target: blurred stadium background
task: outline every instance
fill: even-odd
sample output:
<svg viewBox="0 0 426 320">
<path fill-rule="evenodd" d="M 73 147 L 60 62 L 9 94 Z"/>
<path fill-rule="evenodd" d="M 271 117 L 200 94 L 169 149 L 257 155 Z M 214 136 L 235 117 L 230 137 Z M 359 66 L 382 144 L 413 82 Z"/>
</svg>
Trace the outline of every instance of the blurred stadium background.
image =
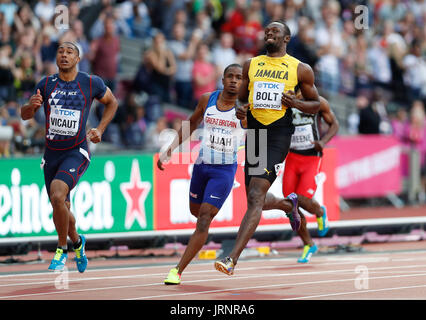
<svg viewBox="0 0 426 320">
<path fill-rule="evenodd" d="M 346 235 L 369 235 L 369 241 L 378 241 L 380 234 L 422 235 L 416 240 L 424 240 L 426 172 L 425 168 L 426 150 L 426 3 L 421 0 L 327 1 L 313 0 L 154 0 L 16 1 L 0 0 L 0 247 L 3 254 L 25 253 L 39 245 L 48 246 L 56 241 L 51 214 L 43 185 L 42 172 L 37 169 L 44 146 L 44 115 L 41 108 L 33 120 L 20 121 L 20 108 L 31 95 L 37 82 L 45 75 L 56 73 L 55 54 L 59 42 L 67 40 L 79 42 L 85 54 L 79 65 L 79 70 L 100 75 L 119 99 L 119 110 L 99 145 L 90 145 L 93 156 L 92 164 L 73 193 L 72 204 L 80 230 L 101 247 L 123 243 L 136 247 L 163 246 L 169 242 L 185 241 L 195 225 L 186 209 L 190 166 L 170 166 L 161 177 L 155 168 L 156 155 L 171 129 L 177 129 L 193 110 L 201 94 L 221 87 L 221 75 L 225 66 L 264 52 L 263 29 L 270 21 L 282 19 L 289 25 L 292 35 L 288 53 L 313 67 L 316 75 L 316 84 L 322 95 L 328 99 L 340 123 L 340 132 L 328 147 L 326 181 L 319 197 L 333 207 L 332 230 L 328 238 Z M 234 192 L 223 213 L 212 227 L 212 234 L 235 234 L 244 210 L 243 180 L 237 175 Z M 263 216 L 257 239 L 292 240 L 292 234 L 285 219 L 273 214 Z M 95 102 L 92 107 L 88 126 L 96 128 L 103 106 Z M 315 237 L 315 222 L 309 225 Z"/>
</svg>

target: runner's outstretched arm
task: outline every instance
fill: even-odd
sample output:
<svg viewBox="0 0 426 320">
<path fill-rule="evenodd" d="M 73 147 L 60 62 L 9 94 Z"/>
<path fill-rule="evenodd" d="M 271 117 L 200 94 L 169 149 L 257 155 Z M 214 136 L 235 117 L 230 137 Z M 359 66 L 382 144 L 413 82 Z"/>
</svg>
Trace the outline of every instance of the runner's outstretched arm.
<svg viewBox="0 0 426 320">
<path fill-rule="evenodd" d="M 320 140 L 314 142 L 316 151 L 321 151 L 324 147 L 337 133 L 339 129 L 339 123 L 336 117 L 330 107 L 328 102 L 324 97 L 320 97 L 321 106 L 320 107 L 320 115 L 321 117 L 329 127 L 327 131 Z"/>
<path fill-rule="evenodd" d="M 171 144 L 166 151 L 161 154 L 157 162 L 157 166 L 160 170 L 164 170 L 163 163 L 171 157 L 171 153 L 187 139 L 189 138 L 195 129 L 197 129 L 200 123 L 203 118 L 205 109 L 207 105 L 210 96 L 210 92 L 205 94 L 203 94 L 199 101 L 195 110 L 189 119 L 190 125 L 190 131 L 187 137 L 186 132 L 183 131 L 183 127 L 180 128 L 177 135 Z"/>
</svg>

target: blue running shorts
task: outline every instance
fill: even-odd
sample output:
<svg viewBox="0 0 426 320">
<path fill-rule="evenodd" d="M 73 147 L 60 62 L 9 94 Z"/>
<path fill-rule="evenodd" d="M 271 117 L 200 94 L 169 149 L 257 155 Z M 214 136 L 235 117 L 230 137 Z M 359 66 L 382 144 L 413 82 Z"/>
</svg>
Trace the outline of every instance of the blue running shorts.
<svg viewBox="0 0 426 320">
<path fill-rule="evenodd" d="M 68 185 L 70 192 L 75 186 L 88 167 L 90 162 L 89 154 L 83 148 L 75 148 L 61 152 L 53 151 L 49 149 L 46 149 L 43 159 L 43 164 L 45 183 L 47 192 L 50 199 L 50 185 L 53 180 L 56 179 L 63 181 Z M 68 192 L 67 201 L 70 201 L 70 195 Z"/>
<path fill-rule="evenodd" d="M 190 187 L 190 201 L 196 203 L 200 204 L 204 202 L 208 203 L 220 209 L 231 191 L 233 187 L 234 180 L 237 167 L 237 163 L 231 164 L 215 164 L 195 163 L 193 169 Z"/>
</svg>

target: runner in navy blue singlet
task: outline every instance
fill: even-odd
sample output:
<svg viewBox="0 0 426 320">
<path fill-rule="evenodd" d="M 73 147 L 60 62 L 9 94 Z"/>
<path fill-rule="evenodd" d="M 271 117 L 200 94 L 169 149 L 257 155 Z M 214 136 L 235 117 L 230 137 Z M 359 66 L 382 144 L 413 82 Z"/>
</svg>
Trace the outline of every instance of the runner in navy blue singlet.
<svg viewBox="0 0 426 320">
<path fill-rule="evenodd" d="M 67 257 L 67 236 L 73 243 L 76 256 L 75 260 L 79 271 L 83 273 L 87 265 L 87 260 L 84 250 L 86 240 L 84 236 L 77 233 L 75 225 L 75 219 L 70 210 L 70 192 L 75 186 L 90 164 L 90 153 L 88 146 L 87 139 L 94 143 L 99 143 L 106 128 L 114 116 L 118 106 L 116 99 L 100 77 L 77 71 L 77 65 L 82 55 L 81 47 L 70 42 L 64 42 L 59 46 L 56 57 L 59 73 L 43 78 L 36 86 L 35 93 L 21 110 L 21 116 L 24 120 L 32 118 L 39 107 L 43 106 L 46 117 L 46 148 L 42 160 L 46 189 L 53 208 L 53 219 L 58 236 L 58 249 L 48 269 L 60 270 L 64 268 Z M 102 118 L 98 126 L 86 133 L 86 125 L 91 105 L 94 99 L 99 100 L 105 107 Z"/>
</svg>

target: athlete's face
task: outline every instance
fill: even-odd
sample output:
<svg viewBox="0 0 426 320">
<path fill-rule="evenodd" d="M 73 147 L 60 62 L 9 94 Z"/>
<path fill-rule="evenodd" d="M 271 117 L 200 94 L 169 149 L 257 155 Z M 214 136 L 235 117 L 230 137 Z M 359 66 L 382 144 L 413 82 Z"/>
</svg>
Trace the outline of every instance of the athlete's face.
<svg viewBox="0 0 426 320">
<path fill-rule="evenodd" d="M 242 68 L 238 67 L 230 67 L 226 72 L 223 77 L 222 81 L 224 88 L 225 91 L 231 94 L 237 94 L 239 90 L 240 86 L 242 82 Z"/>
<path fill-rule="evenodd" d="M 284 27 L 282 24 L 274 22 L 274 23 L 269 24 L 265 29 L 264 39 L 266 48 L 268 52 L 276 52 L 280 50 L 283 46 L 284 44 L 288 42 L 290 37 L 289 36 L 285 34 Z"/>
<path fill-rule="evenodd" d="M 79 61 L 80 60 L 79 56 L 78 51 L 72 44 L 65 44 L 67 43 L 60 45 L 57 51 L 56 60 L 57 65 L 60 70 L 66 71 L 71 69 L 75 67 Z"/>
</svg>

